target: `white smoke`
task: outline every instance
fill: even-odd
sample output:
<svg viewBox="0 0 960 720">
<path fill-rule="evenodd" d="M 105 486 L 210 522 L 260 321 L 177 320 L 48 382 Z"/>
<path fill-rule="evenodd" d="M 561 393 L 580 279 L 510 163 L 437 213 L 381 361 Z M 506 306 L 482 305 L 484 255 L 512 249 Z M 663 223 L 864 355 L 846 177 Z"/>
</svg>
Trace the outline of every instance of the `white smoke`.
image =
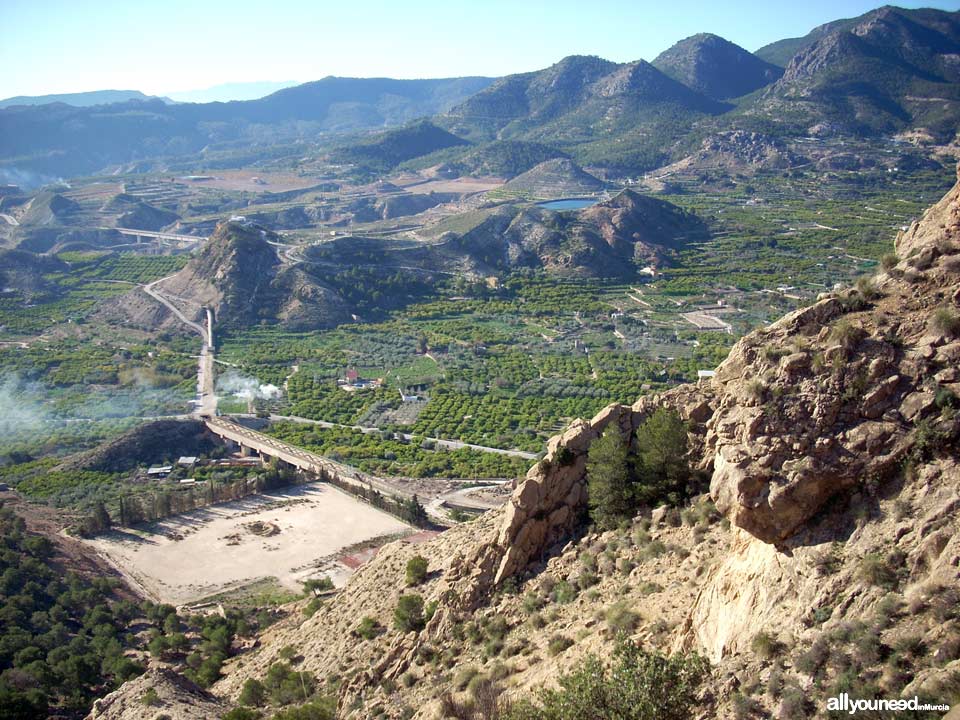
<svg viewBox="0 0 960 720">
<path fill-rule="evenodd" d="M 229 395 L 237 399 L 249 402 L 255 400 L 270 400 L 278 398 L 281 393 L 280 388 L 272 384 L 262 384 L 255 378 L 244 375 L 234 370 L 230 370 L 217 378 L 216 387 L 218 395 Z"/>
<path fill-rule="evenodd" d="M 34 383 L 23 382 L 17 374 L 0 377 L 0 437 L 19 435 L 37 429 L 50 419 L 48 412 L 37 399 L 41 396 L 42 389 Z"/>
<path fill-rule="evenodd" d="M 22 170 L 15 167 L 0 167 L 0 184 L 4 185 L 7 184 L 17 185 L 22 189 L 29 191 L 47 185 L 64 185 L 70 187 L 62 178 L 43 174 L 27 170 Z"/>
</svg>

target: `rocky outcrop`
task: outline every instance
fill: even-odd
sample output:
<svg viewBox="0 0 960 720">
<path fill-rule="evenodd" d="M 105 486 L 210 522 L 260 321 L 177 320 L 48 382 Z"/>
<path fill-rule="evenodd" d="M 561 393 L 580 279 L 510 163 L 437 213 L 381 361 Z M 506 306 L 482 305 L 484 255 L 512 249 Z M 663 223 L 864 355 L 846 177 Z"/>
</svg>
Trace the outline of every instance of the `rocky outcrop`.
<svg viewBox="0 0 960 720">
<path fill-rule="evenodd" d="M 715 460 L 711 491 L 719 509 L 735 524 L 766 542 L 779 542 L 793 534 L 837 492 L 885 476 L 931 431 L 952 438 L 960 429 L 957 418 L 942 416 L 935 397 L 960 394 L 956 366 L 960 353 L 960 340 L 944 318 L 955 317 L 960 309 L 960 191 L 956 188 L 897 240 L 897 249 L 905 258 L 859 290 L 824 299 L 740 340 L 714 377 L 718 398 L 716 412 L 708 424 L 706 447 Z"/>
<path fill-rule="evenodd" d="M 250 223 L 226 222 L 220 224 L 202 249 L 181 271 L 157 284 L 157 290 L 174 299 L 185 315 L 202 322 L 206 317 L 203 308 L 210 307 L 214 312 L 216 324 L 220 327 L 247 327 L 268 322 L 277 323 L 288 329 L 301 331 L 330 327 L 351 320 L 349 309 L 343 298 L 304 266 L 290 266 L 281 261 L 273 245 L 279 239 L 276 234 Z M 120 304 L 133 324 L 146 325 L 156 311 L 156 303 L 138 303 L 135 297 L 125 296 Z"/>
<path fill-rule="evenodd" d="M 583 520 L 587 505 L 587 453 L 590 443 L 612 425 L 631 443 L 639 426 L 659 407 L 669 407 L 676 410 L 691 427 L 690 440 L 693 447 L 692 457 L 699 457 L 705 429 L 704 422 L 711 414 L 712 392 L 707 388 L 687 386 L 658 395 L 642 398 L 632 406 L 612 404 L 603 409 L 591 421 L 577 420 L 562 433 L 549 441 L 545 457 L 530 470 L 514 492 L 507 506 L 496 541 L 501 557 L 493 580 L 495 585 L 521 571 L 531 562 L 542 558 L 551 548 L 564 541 Z"/>
<path fill-rule="evenodd" d="M 230 707 L 165 665 L 154 665 L 139 677 L 124 684 L 117 690 L 94 702 L 92 710 L 85 720 L 151 720 L 162 717 L 171 720 L 208 720 L 219 717 Z M 153 698 L 147 693 L 153 689 Z"/>
</svg>

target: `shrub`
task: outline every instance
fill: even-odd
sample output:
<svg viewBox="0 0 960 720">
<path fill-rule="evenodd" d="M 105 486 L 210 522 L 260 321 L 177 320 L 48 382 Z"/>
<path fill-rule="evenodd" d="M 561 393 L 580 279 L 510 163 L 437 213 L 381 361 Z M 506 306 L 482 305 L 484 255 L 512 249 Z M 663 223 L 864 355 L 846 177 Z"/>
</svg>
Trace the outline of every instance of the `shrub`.
<svg viewBox="0 0 960 720">
<path fill-rule="evenodd" d="M 528 591 L 523 598 L 523 610 L 529 614 L 535 613 L 544 606 L 545 602 L 543 598 L 537 594 Z"/>
<path fill-rule="evenodd" d="M 145 691 L 141 698 L 141 704 L 148 706 L 156 706 L 160 704 L 160 700 L 158 694 L 155 689 L 151 687 Z"/>
<path fill-rule="evenodd" d="M 758 701 L 740 692 L 734 694 L 733 699 L 733 713 L 735 720 L 746 720 L 754 716 L 761 711 L 762 707 Z"/>
<path fill-rule="evenodd" d="M 587 552 L 580 553 L 579 559 L 582 565 L 588 570 L 593 571 L 597 571 L 597 558 L 594 554 Z"/>
<path fill-rule="evenodd" d="M 676 411 L 659 408 L 654 414 L 638 427 L 636 434 L 637 445 L 636 466 L 636 502 L 651 507 L 661 502 L 676 506 L 686 499 L 691 490 L 691 470 L 689 465 L 687 427 Z"/>
<path fill-rule="evenodd" d="M 375 619 L 365 615 L 361 620 L 354 632 L 358 636 L 367 640 L 372 640 L 379 634 L 382 628 L 379 622 Z"/>
<path fill-rule="evenodd" d="M 605 614 L 605 620 L 608 627 L 613 631 L 618 633 L 623 632 L 628 633 L 634 630 L 639 622 L 640 618 L 639 614 L 629 608 L 625 602 L 619 602 L 608 608 Z"/>
<path fill-rule="evenodd" d="M 237 708 L 233 708 L 222 716 L 222 720 L 260 720 L 263 714 L 248 707 L 239 707 Z M 160 720 L 159 716 L 153 720 Z"/>
<path fill-rule="evenodd" d="M 256 679 L 248 677 L 243 686 L 239 697 L 239 701 L 242 705 L 256 707 L 261 707 L 265 704 L 267 697 L 267 692 L 263 683 Z"/>
<path fill-rule="evenodd" d="M 394 613 L 395 627 L 402 632 L 418 631 L 423 628 L 425 622 L 423 614 L 424 606 L 423 598 L 419 595 L 415 594 L 408 594 L 406 595 L 401 595 Z"/>
<path fill-rule="evenodd" d="M 595 585 L 599 582 L 599 578 L 597 574 L 589 571 L 583 571 L 577 578 L 577 586 L 581 591 L 589 588 Z"/>
<path fill-rule="evenodd" d="M 755 655 L 765 660 L 769 660 L 781 653 L 785 646 L 774 636 L 762 631 L 754 636 L 751 642 L 751 648 Z"/>
<path fill-rule="evenodd" d="M 709 673 L 708 663 L 695 654 L 666 656 L 644 651 L 639 644 L 622 641 L 615 648 L 612 665 L 608 666 L 595 656 L 588 657 L 571 672 L 558 678 L 559 689 L 541 690 L 535 700 L 522 700 L 506 713 L 506 720 L 559 720 L 606 717 L 622 720 L 686 720 L 697 715 L 700 688 Z"/>
<path fill-rule="evenodd" d="M 551 594 L 553 601 L 559 604 L 566 604 L 573 601 L 576 597 L 577 593 L 577 589 L 567 581 L 560 581 L 555 585 Z"/>
<path fill-rule="evenodd" d="M 796 670 L 805 674 L 812 676 L 819 674 L 826 662 L 830 654 L 829 642 L 822 636 L 816 639 L 808 650 L 803 653 L 796 658 L 794 664 Z"/>
<path fill-rule="evenodd" d="M 796 686 L 789 686 L 783 691 L 779 709 L 780 713 L 778 717 L 782 720 L 807 720 L 810 716 L 811 705 L 806 693 Z"/>
<path fill-rule="evenodd" d="M 485 629 L 488 637 L 499 639 L 503 639 L 509 631 L 510 627 L 509 624 L 505 618 L 501 616 L 496 616 L 486 624 Z"/>
<path fill-rule="evenodd" d="M 897 585 L 898 581 L 897 575 L 885 559 L 876 553 L 869 553 L 861 561 L 858 570 L 858 575 L 861 580 L 871 585 L 891 589 Z"/>
<path fill-rule="evenodd" d="M 845 320 L 841 320 L 832 327 L 830 334 L 830 339 L 848 351 L 852 350 L 860 341 L 862 337 L 862 330 L 858 327 Z"/>
<path fill-rule="evenodd" d="M 461 669 L 456 675 L 454 679 L 454 684 L 457 689 L 461 691 L 466 689 L 473 678 L 479 674 L 479 670 L 473 666 L 468 666 Z"/>
<path fill-rule="evenodd" d="M 960 314 L 951 308 L 947 307 L 940 307 L 935 311 L 931 317 L 931 325 L 938 331 L 949 336 L 956 336 L 960 335 Z"/>
<path fill-rule="evenodd" d="M 548 642 L 547 648 L 548 652 L 551 656 L 555 656 L 563 652 L 574 644 L 574 641 L 565 636 L 557 634 L 551 637 Z"/>
<path fill-rule="evenodd" d="M 869 277 L 862 277 L 857 280 L 856 285 L 857 290 L 866 300 L 871 301 L 879 298 L 881 294 L 874 280 Z"/>
<path fill-rule="evenodd" d="M 283 709 L 272 716 L 270 720 L 335 720 L 336 716 L 336 703 L 334 698 L 323 698 L 300 706 Z"/>
<path fill-rule="evenodd" d="M 658 540 L 653 540 L 644 547 L 640 554 L 640 558 L 643 560 L 648 560 L 653 559 L 662 555 L 667 551 L 666 545 L 662 542 Z"/>
<path fill-rule="evenodd" d="M 332 580 L 327 576 L 321 576 L 323 577 L 309 579 L 303 583 L 305 595 L 311 593 L 327 592 L 333 590 L 335 586 Z"/>
<path fill-rule="evenodd" d="M 311 673 L 294 671 L 289 664 L 282 662 L 274 663 L 269 669 L 263 683 L 269 695 L 271 701 L 277 705 L 287 705 L 297 702 L 305 702 L 313 695 L 315 688 L 315 682 Z"/>
<path fill-rule="evenodd" d="M 420 584 L 426 579 L 428 568 L 428 563 L 426 559 L 419 555 L 409 559 L 406 565 L 406 582 L 407 586 L 415 586 Z"/>
<path fill-rule="evenodd" d="M 641 595 L 648 595 L 658 593 L 663 590 L 663 586 L 658 583 L 649 581 L 645 581 L 638 586 L 638 589 Z"/>
<path fill-rule="evenodd" d="M 312 617 L 323 605 L 323 601 L 317 597 L 313 597 L 302 610 L 305 617 Z"/>
<path fill-rule="evenodd" d="M 565 446 L 560 446 L 555 453 L 555 461 L 561 466 L 569 466 L 575 461 L 576 457 L 574 453 L 570 449 Z"/>
<path fill-rule="evenodd" d="M 880 261 L 881 266 L 886 272 L 892 269 L 899 263 L 900 259 L 895 253 L 888 253 L 883 255 Z"/>
</svg>

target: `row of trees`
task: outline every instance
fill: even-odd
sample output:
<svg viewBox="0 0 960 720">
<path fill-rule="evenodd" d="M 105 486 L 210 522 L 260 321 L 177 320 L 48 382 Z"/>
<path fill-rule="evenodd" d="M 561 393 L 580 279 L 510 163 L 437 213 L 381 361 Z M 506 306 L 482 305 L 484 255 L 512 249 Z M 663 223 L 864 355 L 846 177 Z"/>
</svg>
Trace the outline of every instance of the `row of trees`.
<svg viewBox="0 0 960 720">
<path fill-rule="evenodd" d="M 288 468 L 281 469 L 275 465 L 251 478 L 244 476 L 230 482 L 216 482 L 211 479 L 199 486 L 189 486 L 183 489 L 162 488 L 152 493 L 126 494 L 118 497 L 115 511 L 111 513 L 104 501 L 98 501 L 76 530 L 83 536 L 92 536 L 109 530 L 114 526 L 130 527 L 145 522 L 153 522 L 190 511 L 198 508 L 239 499 L 252 494 L 290 485 L 298 480 L 297 472 Z"/>
</svg>

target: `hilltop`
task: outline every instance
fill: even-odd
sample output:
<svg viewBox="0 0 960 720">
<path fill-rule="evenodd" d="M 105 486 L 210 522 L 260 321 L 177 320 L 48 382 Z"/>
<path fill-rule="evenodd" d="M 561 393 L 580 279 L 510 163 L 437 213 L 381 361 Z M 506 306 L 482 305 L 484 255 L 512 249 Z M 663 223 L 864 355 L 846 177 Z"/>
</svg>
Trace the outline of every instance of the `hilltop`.
<svg viewBox="0 0 960 720">
<path fill-rule="evenodd" d="M 792 57 L 783 74 L 758 103 L 758 110 L 769 115 L 781 114 L 790 120 L 811 126 L 817 123 L 825 124 L 831 131 L 858 134 L 891 133 L 911 127 L 922 127 L 943 141 L 949 141 L 955 134 L 958 116 L 956 107 L 960 97 L 960 73 L 954 60 L 960 44 L 960 14 L 937 11 L 909 11 L 886 7 L 857 18 L 855 22 L 822 28 L 815 32 L 818 37 L 805 45 Z"/>
<path fill-rule="evenodd" d="M 248 327 L 263 323 L 277 323 L 287 328 L 301 330 L 329 327 L 351 319 L 344 301 L 338 294 L 302 268 L 284 265 L 270 243 L 279 240 L 276 235 L 250 223 L 222 222 L 197 255 L 179 272 L 161 282 L 158 289 L 175 298 L 187 316 L 204 322 L 203 307 L 212 308 L 219 327 Z M 138 293 L 124 299 L 112 312 L 127 313 L 129 321 L 136 325 L 148 325 L 157 321 L 157 313 L 168 317 L 168 311 Z"/>
<path fill-rule="evenodd" d="M 0 111 L 0 158 L 16 159 L 16 169 L 64 175 L 90 174 L 116 165 L 173 155 L 193 156 L 220 140 L 224 131 L 228 139 L 244 138 L 275 143 L 297 141 L 320 133 L 351 132 L 402 125 L 416 119 L 443 112 L 489 84 L 491 79 L 475 77 L 421 80 L 364 79 L 331 77 L 280 90 L 257 100 L 195 104 L 168 104 L 160 100 L 134 100 L 93 108 L 73 107 L 63 104 L 7 108 Z"/>
<path fill-rule="evenodd" d="M 465 141 L 427 121 L 421 121 L 400 129 L 392 130 L 361 142 L 339 148 L 331 153 L 330 161 L 341 164 L 355 164 L 365 169 L 384 171 L 392 169 L 404 161 L 440 150 L 469 144 Z"/>
<path fill-rule="evenodd" d="M 471 256 L 479 258 L 494 258 L 497 269 L 524 267 L 541 268 L 558 275 L 580 274 L 597 277 L 633 277 L 642 267 L 668 265 L 687 241 L 709 237 L 708 229 L 700 218 L 665 201 L 625 190 L 613 198 L 578 211 L 556 212 L 536 206 L 507 206 L 500 208 L 476 226 L 458 238 L 455 243 Z"/>
<path fill-rule="evenodd" d="M 135 90 L 99 90 L 85 92 L 31 96 L 16 96 L 0 100 L 0 108 L 16 106 L 30 106 L 60 103 L 76 107 L 85 107 L 125 102 L 132 100 L 148 100 L 154 97 Z"/>
<path fill-rule="evenodd" d="M 558 158 L 545 161 L 511 179 L 499 189 L 498 193 L 538 199 L 551 199 L 595 194 L 606 188 L 605 183 L 584 170 L 570 159 Z"/>
<path fill-rule="evenodd" d="M 765 61 L 721 37 L 708 33 L 701 33 L 682 40 L 658 56 L 652 64 L 667 75 L 706 96 L 719 101 L 743 96 L 775 81 L 783 74 L 783 69 Z"/>
</svg>

